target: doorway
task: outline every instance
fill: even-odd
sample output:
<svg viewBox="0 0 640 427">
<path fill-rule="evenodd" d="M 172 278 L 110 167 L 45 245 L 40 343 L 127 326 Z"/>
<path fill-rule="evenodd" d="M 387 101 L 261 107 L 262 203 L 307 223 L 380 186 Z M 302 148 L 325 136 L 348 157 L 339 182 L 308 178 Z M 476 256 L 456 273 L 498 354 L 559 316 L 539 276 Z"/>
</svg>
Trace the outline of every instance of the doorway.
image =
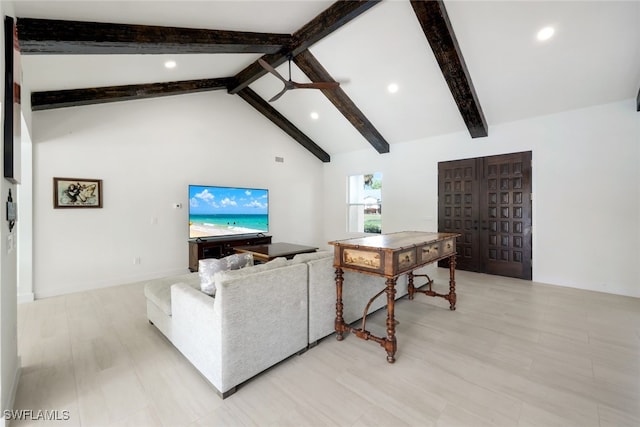
<svg viewBox="0 0 640 427">
<path fill-rule="evenodd" d="M 532 280 L 532 201 L 531 166 L 532 152 L 524 152 L 477 158 L 439 162 L 438 167 L 438 231 L 458 233 L 456 269 L 471 271 Z M 448 260 L 443 260 L 439 264 L 444 267 L 448 267 Z"/>
</svg>

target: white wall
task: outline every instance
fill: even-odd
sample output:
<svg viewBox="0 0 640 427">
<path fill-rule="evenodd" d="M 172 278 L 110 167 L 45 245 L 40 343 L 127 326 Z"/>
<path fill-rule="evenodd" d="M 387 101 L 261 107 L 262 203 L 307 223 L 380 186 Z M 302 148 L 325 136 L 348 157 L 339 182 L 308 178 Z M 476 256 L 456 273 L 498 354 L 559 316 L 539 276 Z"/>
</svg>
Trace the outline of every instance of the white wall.
<svg viewBox="0 0 640 427">
<path fill-rule="evenodd" d="M 437 231 L 437 162 L 531 150 L 533 154 L 533 281 L 640 297 L 640 247 L 638 240 L 640 233 L 640 114 L 636 112 L 634 98 L 627 101 L 490 127 L 488 138 L 471 139 L 467 133 L 453 134 L 393 145 L 389 154 L 379 155 L 372 149 L 332 156 L 332 162 L 325 167 L 325 240 L 353 237 L 346 230 L 346 176 L 354 174 L 383 172 L 383 232 L 407 230 Z"/>
<path fill-rule="evenodd" d="M 21 153 L 22 173 L 20 184 L 17 189 L 18 193 L 20 219 L 16 222 L 17 232 L 20 237 L 17 249 L 18 273 L 17 277 L 18 281 L 18 288 L 17 293 L 18 303 L 22 303 L 29 302 L 34 300 L 33 288 L 33 219 L 32 178 L 32 144 L 30 134 L 23 114 L 22 120 L 21 137 L 21 144 L 22 148 Z"/>
<path fill-rule="evenodd" d="M 33 181 L 34 291 L 37 298 L 123 283 L 188 271 L 188 184 L 244 186 L 270 189 L 270 234 L 274 240 L 313 245 L 322 244 L 322 167 L 323 163 L 239 98 L 221 91 L 153 99 L 35 112 L 32 117 L 34 177 Z M 52 177 L 94 178 L 103 179 L 104 208 L 100 209 L 53 209 Z M 183 209 L 173 209 L 172 204 L 183 203 Z M 285 157 L 284 163 L 275 162 L 275 156 Z M 140 257 L 142 263 L 134 265 L 134 257 Z"/>
<path fill-rule="evenodd" d="M 271 191 L 271 233 L 275 240 L 327 246 L 328 241 L 353 236 L 346 232 L 346 175 L 376 172 L 384 172 L 384 232 L 437 229 L 437 162 L 449 160 L 531 150 L 533 154 L 533 273 L 535 281 L 640 297 L 640 273 L 634 268 L 640 261 L 637 239 L 640 235 L 640 116 L 631 100 L 491 127 L 489 138 L 472 139 L 464 132 L 392 145 L 390 154 L 379 155 L 370 147 L 354 153 L 333 155 L 331 163 L 323 164 L 238 98 L 219 92 L 199 94 L 33 113 L 34 193 L 34 278 L 36 298 L 185 271 L 187 266 L 186 211 L 171 208 L 173 202 L 186 203 L 188 183 L 270 187 Z M 103 178 L 105 196 L 103 209 L 54 210 L 52 206 L 52 177 Z M 285 164 L 274 162 L 274 156 L 285 156 Z M 133 258 L 139 256 L 143 263 L 134 266 Z"/>
</svg>

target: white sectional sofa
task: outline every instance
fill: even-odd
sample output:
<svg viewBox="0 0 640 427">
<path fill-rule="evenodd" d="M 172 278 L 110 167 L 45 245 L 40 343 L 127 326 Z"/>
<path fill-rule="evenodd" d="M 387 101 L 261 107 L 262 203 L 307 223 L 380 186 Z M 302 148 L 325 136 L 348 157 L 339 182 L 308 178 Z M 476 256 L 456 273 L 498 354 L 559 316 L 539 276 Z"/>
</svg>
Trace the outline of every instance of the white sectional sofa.
<svg viewBox="0 0 640 427">
<path fill-rule="evenodd" d="M 238 385 L 286 358 L 303 350 L 334 331 L 336 293 L 332 251 L 297 255 L 292 261 L 280 258 L 265 264 L 215 274 L 216 292 L 214 298 L 201 292 L 198 272 L 150 281 L 145 285 L 148 318 L 202 374 L 216 389 L 223 398 L 233 393 Z M 383 278 L 346 271 L 343 295 L 345 322 L 350 323 L 361 318 L 365 307 L 370 298 L 386 286 Z M 406 279 L 398 278 L 397 299 L 406 294 Z M 387 298 L 384 294 L 371 305 L 370 312 L 384 306 Z"/>
<path fill-rule="evenodd" d="M 237 270 L 223 272 L 216 275 L 216 290 L 215 298 L 201 292 L 198 273 L 149 281 L 145 286 L 148 318 L 202 374 L 224 398 L 234 392 L 236 386 L 282 360 L 306 348 L 308 344 L 307 267 L 304 263 L 292 264 L 281 258 L 269 263 Z"/>
</svg>

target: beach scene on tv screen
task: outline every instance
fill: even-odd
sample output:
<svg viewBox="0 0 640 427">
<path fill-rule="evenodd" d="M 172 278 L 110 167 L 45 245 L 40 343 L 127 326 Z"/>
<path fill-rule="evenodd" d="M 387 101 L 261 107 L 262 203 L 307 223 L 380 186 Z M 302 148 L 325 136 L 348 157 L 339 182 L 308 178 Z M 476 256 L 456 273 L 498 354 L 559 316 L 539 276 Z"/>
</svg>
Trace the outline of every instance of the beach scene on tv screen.
<svg viewBox="0 0 640 427">
<path fill-rule="evenodd" d="M 263 233 L 268 232 L 268 190 L 258 189 L 201 186 L 189 186 L 189 238 L 221 236 L 241 234 Z"/>
</svg>

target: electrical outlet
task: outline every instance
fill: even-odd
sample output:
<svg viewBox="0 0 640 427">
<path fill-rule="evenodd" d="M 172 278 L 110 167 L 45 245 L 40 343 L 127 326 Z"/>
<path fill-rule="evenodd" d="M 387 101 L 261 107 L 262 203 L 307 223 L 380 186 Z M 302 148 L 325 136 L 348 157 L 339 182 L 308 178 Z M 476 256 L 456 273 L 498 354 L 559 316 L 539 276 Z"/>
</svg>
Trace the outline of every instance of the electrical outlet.
<svg viewBox="0 0 640 427">
<path fill-rule="evenodd" d="M 134 257 L 133 263 L 134 265 L 138 265 L 141 264 L 141 258 L 139 256 L 135 256 L 137 257 Z"/>
<path fill-rule="evenodd" d="M 13 234 L 9 234 L 7 237 L 7 253 L 11 253 L 15 248 L 15 243 L 14 239 Z"/>
</svg>

